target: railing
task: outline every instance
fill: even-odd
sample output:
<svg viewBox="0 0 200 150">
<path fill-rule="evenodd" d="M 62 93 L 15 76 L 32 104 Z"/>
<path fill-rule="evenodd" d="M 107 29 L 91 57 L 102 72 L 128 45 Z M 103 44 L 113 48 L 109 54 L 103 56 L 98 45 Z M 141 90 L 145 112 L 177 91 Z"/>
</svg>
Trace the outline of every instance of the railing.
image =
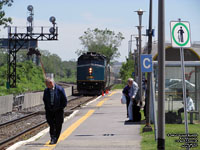
<svg viewBox="0 0 200 150">
<path fill-rule="evenodd" d="M 13 97 L 13 110 L 22 110 L 23 109 L 24 99 L 24 94 L 23 94 Z"/>
</svg>

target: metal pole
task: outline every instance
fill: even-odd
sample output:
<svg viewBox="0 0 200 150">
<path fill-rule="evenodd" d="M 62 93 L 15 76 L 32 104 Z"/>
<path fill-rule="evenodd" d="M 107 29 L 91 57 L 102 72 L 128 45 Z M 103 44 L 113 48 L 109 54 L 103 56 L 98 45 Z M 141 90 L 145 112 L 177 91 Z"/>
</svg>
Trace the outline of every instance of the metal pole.
<svg viewBox="0 0 200 150">
<path fill-rule="evenodd" d="M 135 70 L 137 78 L 136 82 L 137 81 L 138 83 L 138 57 L 139 57 L 138 53 L 139 49 L 138 44 L 138 37 L 135 37 L 136 41 L 136 47 L 137 49 L 135 55 Z"/>
<path fill-rule="evenodd" d="M 186 92 L 186 87 L 185 78 L 185 74 L 184 59 L 184 50 L 181 46 L 180 51 L 181 63 L 182 75 L 182 79 L 183 89 L 183 93 L 184 107 L 184 111 L 185 125 L 185 132 L 187 136 L 188 133 L 188 120 L 187 111 L 187 107 Z"/>
<path fill-rule="evenodd" d="M 151 100 L 153 112 L 154 128 L 155 136 L 155 140 L 157 140 L 157 117 L 156 113 L 155 100 L 155 89 L 153 84 L 154 78 L 153 74 L 152 72 L 151 79 L 151 90 L 152 88 L 151 93 L 152 93 L 151 96 L 152 100 L 151 98 L 152 102 Z"/>
<path fill-rule="evenodd" d="M 141 55 L 141 51 L 142 47 L 141 42 L 141 33 L 142 25 L 141 27 L 142 21 L 142 15 L 139 15 L 139 24 L 138 28 L 139 34 L 139 62 L 138 60 L 139 64 L 139 75 L 138 73 L 139 79 L 139 90 L 140 88 L 139 92 L 141 93 L 139 93 L 141 100 L 139 101 L 142 101 L 142 79 L 141 64 L 141 57 L 140 59 Z"/>
<path fill-rule="evenodd" d="M 10 36 L 11 31 L 11 27 L 9 25 L 8 27 L 8 47 L 7 62 L 7 79 L 6 88 L 9 89 L 10 89 L 10 75 L 11 69 L 10 65 L 11 59 L 11 34 Z"/>
<path fill-rule="evenodd" d="M 165 150 L 165 44 L 165 17 L 164 10 L 165 12 L 164 0 L 159 0 L 158 3 L 158 65 L 159 63 L 158 68 L 158 141 L 157 146 L 158 150 Z"/>
<path fill-rule="evenodd" d="M 146 121 L 146 125 L 143 129 L 143 132 L 147 132 L 152 131 L 152 128 L 150 124 L 150 107 L 151 91 L 151 77 L 152 73 L 150 72 L 148 72 L 147 77 L 147 85 L 146 94 L 147 98 L 145 99 L 146 111 L 146 115 L 145 117 Z M 148 38 L 148 54 L 151 54 L 152 48 L 152 0 L 150 0 L 149 13 L 149 23 Z"/>
<path fill-rule="evenodd" d="M 132 34 L 130 37 L 130 52 L 132 55 Z"/>
<path fill-rule="evenodd" d="M 128 60 L 130 56 L 130 41 L 128 41 Z"/>
</svg>

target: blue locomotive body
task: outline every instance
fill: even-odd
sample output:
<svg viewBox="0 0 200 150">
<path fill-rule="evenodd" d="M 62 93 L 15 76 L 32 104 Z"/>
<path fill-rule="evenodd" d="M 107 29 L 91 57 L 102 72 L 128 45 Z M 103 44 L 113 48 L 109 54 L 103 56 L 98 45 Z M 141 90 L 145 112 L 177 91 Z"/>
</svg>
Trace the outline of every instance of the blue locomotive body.
<svg viewBox="0 0 200 150">
<path fill-rule="evenodd" d="M 79 57 L 77 63 L 77 89 L 80 94 L 89 95 L 99 94 L 103 91 L 110 86 L 110 71 L 107 66 L 106 57 L 97 53 L 93 52 L 87 52 Z"/>
</svg>

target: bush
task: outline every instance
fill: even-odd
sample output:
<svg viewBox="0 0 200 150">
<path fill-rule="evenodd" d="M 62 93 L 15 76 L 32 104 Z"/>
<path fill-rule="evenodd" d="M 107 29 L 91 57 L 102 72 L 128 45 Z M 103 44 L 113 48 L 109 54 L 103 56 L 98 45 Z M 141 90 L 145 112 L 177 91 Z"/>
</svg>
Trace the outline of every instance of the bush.
<svg viewBox="0 0 200 150">
<path fill-rule="evenodd" d="M 120 76 L 122 80 L 122 84 L 124 85 L 128 84 L 127 83 L 128 78 L 132 77 L 132 73 L 134 72 L 134 61 L 131 59 L 127 59 L 127 61 L 126 62 L 122 64 L 122 66 L 120 70 Z"/>
<path fill-rule="evenodd" d="M 45 87 L 43 73 L 41 67 L 37 66 L 33 63 L 29 61 L 25 61 L 27 62 L 23 62 L 17 63 L 16 74 L 17 72 L 17 87 L 15 88 L 6 89 L 6 81 L 7 77 L 5 71 L 6 73 L 6 65 L 0 67 L 1 72 L 0 75 L 1 79 L 3 79 L 0 83 L 0 95 L 17 94 L 32 91 L 36 91 L 43 90 Z"/>
</svg>

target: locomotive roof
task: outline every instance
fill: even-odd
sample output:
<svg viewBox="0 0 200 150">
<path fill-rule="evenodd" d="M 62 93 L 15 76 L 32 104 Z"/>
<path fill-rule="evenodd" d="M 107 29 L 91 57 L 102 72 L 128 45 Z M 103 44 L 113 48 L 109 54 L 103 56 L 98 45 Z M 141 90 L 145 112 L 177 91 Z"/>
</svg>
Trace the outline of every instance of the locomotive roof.
<svg viewBox="0 0 200 150">
<path fill-rule="evenodd" d="M 104 60 L 107 58 L 103 55 L 95 52 L 88 52 L 83 54 L 77 59 L 93 59 L 91 58 L 95 59 L 99 59 Z"/>
</svg>

